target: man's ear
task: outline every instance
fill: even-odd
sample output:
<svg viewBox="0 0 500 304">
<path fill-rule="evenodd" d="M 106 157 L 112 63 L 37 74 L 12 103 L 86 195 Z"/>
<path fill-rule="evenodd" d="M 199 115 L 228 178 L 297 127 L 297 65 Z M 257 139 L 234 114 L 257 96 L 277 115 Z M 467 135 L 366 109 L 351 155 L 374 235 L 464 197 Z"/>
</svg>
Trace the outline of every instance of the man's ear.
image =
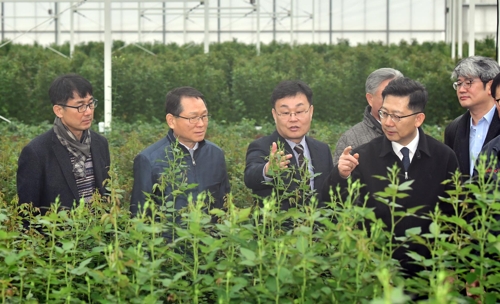
<svg viewBox="0 0 500 304">
<path fill-rule="evenodd" d="M 166 113 L 166 121 L 168 126 L 172 129 L 174 129 L 175 125 L 175 118 L 172 114 L 168 113 L 167 115 Z"/>
<path fill-rule="evenodd" d="M 416 115 L 415 123 L 415 127 L 420 127 L 423 123 L 425 119 L 425 113 L 420 113 Z"/>
<path fill-rule="evenodd" d="M 277 122 L 277 114 L 274 108 L 272 108 L 272 115 L 276 125 Z"/>
<path fill-rule="evenodd" d="M 57 105 L 53 105 L 53 111 L 56 116 L 60 118 L 64 117 L 63 116 L 63 112 L 64 110 L 62 106 Z"/>
<path fill-rule="evenodd" d="M 372 107 L 374 106 L 372 106 L 373 102 L 373 95 L 370 93 L 366 93 L 366 99 L 367 101 L 371 108 Z"/>
<path fill-rule="evenodd" d="M 487 90 L 488 95 L 492 96 L 491 95 L 491 87 L 493 80 L 491 80 L 486 83 L 485 90 Z"/>
</svg>

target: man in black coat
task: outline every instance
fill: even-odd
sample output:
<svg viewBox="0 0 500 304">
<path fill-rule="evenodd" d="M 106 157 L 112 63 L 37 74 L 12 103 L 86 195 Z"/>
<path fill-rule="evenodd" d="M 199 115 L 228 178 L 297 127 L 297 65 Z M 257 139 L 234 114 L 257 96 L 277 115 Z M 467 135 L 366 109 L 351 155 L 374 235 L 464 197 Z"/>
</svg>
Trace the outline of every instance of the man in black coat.
<svg viewBox="0 0 500 304">
<path fill-rule="evenodd" d="M 451 148 L 456 153 L 462 175 L 467 176 L 472 176 L 474 171 L 474 165 L 479 153 L 485 144 L 495 137 L 500 135 L 500 119 L 495 105 L 495 101 L 491 95 L 491 86 L 493 78 L 500 72 L 500 67 L 496 61 L 490 58 L 478 56 L 474 56 L 463 59 L 459 62 L 452 73 L 452 77 L 458 80 L 453 84 L 453 88 L 457 91 L 458 100 L 463 108 L 468 111 L 454 120 L 445 128 L 444 143 Z"/>
<path fill-rule="evenodd" d="M 434 211 L 438 204 L 443 213 L 452 216 L 453 210 L 450 204 L 440 202 L 439 197 L 447 197 L 446 190 L 453 189 L 451 183 L 444 185 L 443 181 L 450 179 L 458 167 L 456 156 L 450 148 L 437 140 L 423 133 L 420 127 L 425 119 L 424 109 L 427 102 L 427 92 L 421 84 L 408 78 L 399 78 L 390 82 L 383 92 L 383 103 L 379 113 L 385 136 L 381 136 L 353 150 L 351 156 L 351 146 L 347 147 L 339 159 L 339 163 L 330 175 L 329 184 L 323 191 L 328 192 L 330 187 L 340 185 L 342 189 L 346 189 L 348 176 L 364 185 L 360 190 L 360 198 L 369 195 L 366 207 L 374 209 L 375 216 L 383 221 L 388 231 L 392 228 L 392 220 L 391 208 L 378 200 L 377 193 L 383 192 L 391 181 L 379 179 L 373 176 L 388 176 L 388 167 L 396 165 L 401 169 L 398 175 L 400 183 L 413 179 L 410 190 L 405 192 L 408 196 L 395 200 L 397 205 L 395 212 L 404 211 L 419 206 L 423 207 L 416 212 L 417 217 L 409 216 L 400 220 L 395 216 L 394 238 L 404 236 L 407 229 L 417 227 L 421 228 L 422 233 L 429 233 L 430 219 L 422 216 Z M 399 260 L 404 272 L 411 277 L 422 270 L 424 266 L 415 264 L 407 255 L 407 251 L 413 251 L 429 259 L 430 254 L 426 247 L 415 243 L 409 243 L 408 248 L 398 247 L 393 254 L 393 258 Z"/>
<path fill-rule="evenodd" d="M 297 204 L 309 203 L 311 193 L 317 193 L 317 189 L 321 190 L 326 180 L 328 174 L 333 168 L 333 159 L 329 146 L 306 135 L 309 131 L 314 109 L 313 105 L 312 92 L 308 85 L 301 81 L 283 81 L 274 89 L 271 97 L 272 113 L 276 126 L 276 131 L 270 135 L 257 139 L 249 145 L 246 156 L 246 165 L 244 175 L 245 184 L 256 195 L 262 199 L 270 196 L 274 191 L 277 196 L 295 193 L 292 197 L 284 197 L 280 202 L 281 210 L 287 210 Z M 284 189 L 277 189 L 278 180 L 282 180 Z M 324 199 L 318 192 L 317 200 L 321 203 Z M 278 146 L 283 149 L 278 151 Z"/>
<path fill-rule="evenodd" d="M 82 198 L 86 203 L 91 201 L 93 194 L 97 189 L 102 196 L 106 191 L 103 183 L 108 177 L 108 172 L 110 164 L 110 155 L 107 140 L 102 136 L 90 130 L 97 101 L 93 96 L 92 85 L 84 78 L 75 74 L 67 74 L 59 77 L 53 81 L 49 90 L 49 96 L 53 106 L 52 109 L 56 116 L 53 128 L 32 140 L 22 151 L 18 160 L 17 181 L 17 190 L 20 204 L 25 203 L 31 203 L 44 214 L 58 196 L 62 208 L 70 208 Z"/>
</svg>

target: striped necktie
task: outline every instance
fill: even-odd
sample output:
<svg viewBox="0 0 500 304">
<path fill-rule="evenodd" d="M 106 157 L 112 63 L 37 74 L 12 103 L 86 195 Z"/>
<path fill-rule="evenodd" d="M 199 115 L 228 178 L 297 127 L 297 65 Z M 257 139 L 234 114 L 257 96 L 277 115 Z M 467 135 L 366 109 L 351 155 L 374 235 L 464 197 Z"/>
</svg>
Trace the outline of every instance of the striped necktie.
<svg viewBox="0 0 500 304">
<path fill-rule="evenodd" d="M 294 149 L 297 152 L 298 156 L 298 163 L 299 167 L 302 167 L 304 163 L 304 147 L 300 144 L 299 144 L 295 146 Z"/>
</svg>

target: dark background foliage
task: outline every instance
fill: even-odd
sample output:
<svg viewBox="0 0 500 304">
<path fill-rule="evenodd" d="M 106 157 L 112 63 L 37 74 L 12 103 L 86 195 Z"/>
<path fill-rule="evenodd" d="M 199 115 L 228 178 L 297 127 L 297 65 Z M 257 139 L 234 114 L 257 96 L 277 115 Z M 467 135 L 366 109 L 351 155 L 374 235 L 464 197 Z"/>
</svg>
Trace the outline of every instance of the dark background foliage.
<svg viewBox="0 0 500 304">
<path fill-rule="evenodd" d="M 141 45 L 155 54 L 151 55 L 133 45 L 126 45 L 121 41 L 115 41 L 113 48 L 113 116 L 125 122 L 148 121 L 154 118 L 164 120 L 163 102 L 166 92 L 174 87 L 186 85 L 193 86 L 205 94 L 210 112 L 220 123 L 240 121 L 244 118 L 254 120 L 258 124 L 271 121 L 269 97 L 273 88 L 279 81 L 286 79 L 300 79 L 310 84 L 314 92 L 315 120 L 351 125 L 359 121 L 366 103 L 364 96 L 364 83 L 369 73 L 378 68 L 391 67 L 398 69 L 406 76 L 422 82 L 428 88 L 430 101 L 426 110 L 426 123 L 443 125 L 463 112 L 457 101 L 450 76 L 456 62 L 450 58 L 449 43 L 433 43 L 401 42 L 397 45 L 386 46 L 381 43 L 369 43 L 364 45 L 350 46 L 347 40 L 334 45 L 320 44 L 291 46 L 280 43 L 272 43 L 262 46 L 260 56 L 256 55 L 254 46 L 234 41 L 211 45 L 210 54 L 203 54 L 203 45 L 189 44 L 181 46 L 174 44 L 167 45 L 146 43 Z M 38 123 L 52 120 L 53 116 L 47 94 L 50 83 L 57 75 L 70 72 L 78 73 L 90 80 L 94 87 L 94 96 L 102 102 L 104 97 L 103 68 L 103 43 L 91 42 L 77 46 L 72 60 L 62 57 L 41 46 L 10 44 L 0 49 L 0 115 L 26 123 Z M 476 43 L 477 55 L 495 57 L 494 39 L 487 39 Z M 69 54 L 69 45 L 51 46 L 65 54 Z M 103 111 L 97 111 L 97 121 L 102 120 Z"/>
</svg>

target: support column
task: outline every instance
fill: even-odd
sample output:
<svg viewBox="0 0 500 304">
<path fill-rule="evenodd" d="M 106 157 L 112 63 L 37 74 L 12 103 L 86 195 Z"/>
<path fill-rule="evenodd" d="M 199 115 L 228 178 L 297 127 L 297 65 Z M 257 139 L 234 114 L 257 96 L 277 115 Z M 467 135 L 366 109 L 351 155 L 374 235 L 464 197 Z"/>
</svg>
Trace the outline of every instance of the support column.
<svg viewBox="0 0 500 304">
<path fill-rule="evenodd" d="M 332 12 L 333 6 L 332 1 L 334 0 L 330 0 L 329 4 L 329 43 L 331 46 L 332 42 Z"/>
<path fill-rule="evenodd" d="M 470 56 L 474 56 L 475 54 L 475 0 L 469 0 L 468 23 L 468 31 L 469 33 L 468 38 L 469 42 L 468 55 Z"/>
<path fill-rule="evenodd" d="M 71 5 L 70 12 L 70 58 L 72 58 L 74 51 L 74 14 L 76 9 L 73 2 L 71 2 L 70 5 Z"/>
<path fill-rule="evenodd" d="M 386 44 L 389 45 L 389 41 L 390 35 L 389 30 L 390 32 L 390 4 L 389 0 L 386 0 Z"/>
<path fill-rule="evenodd" d="M 219 44 L 221 41 L 221 28 L 220 11 L 220 0 L 218 0 L 217 5 L 217 40 Z"/>
<path fill-rule="evenodd" d="M 166 4 L 164 1 L 162 4 L 162 8 L 163 15 L 162 15 L 163 33 L 163 44 L 166 44 Z"/>
<path fill-rule="evenodd" d="M 273 22 L 273 41 L 276 41 L 276 17 L 277 19 L 276 12 L 276 0 L 273 0 L 273 16 L 272 14 Z"/>
<path fill-rule="evenodd" d="M 60 3 L 56 2 L 54 4 L 54 23 L 55 29 L 54 27 L 55 39 L 55 45 L 59 45 L 59 15 L 58 17 L 59 9 L 59 4 Z"/>
<path fill-rule="evenodd" d="M 312 0 L 312 13 L 311 17 L 312 21 L 312 42 L 314 45 L 315 39 L 315 20 L 314 15 L 315 17 L 315 0 Z"/>
<path fill-rule="evenodd" d="M 183 3 L 183 18 L 184 16 L 183 25 L 183 40 L 184 46 L 187 42 L 187 17 L 188 19 L 187 3 L 185 0 Z"/>
<path fill-rule="evenodd" d="M 257 55 L 260 55 L 260 1 L 262 0 L 256 0 L 256 4 L 254 4 L 258 7 L 256 7 L 257 11 L 257 35 L 256 47 Z"/>
<path fill-rule="evenodd" d="M 205 27 L 204 32 L 204 53 L 208 53 L 209 51 L 209 0 L 204 0 L 204 23 Z"/>
<path fill-rule="evenodd" d="M 104 118 L 105 132 L 111 131 L 112 113 L 112 50 L 111 23 L 111 0 L 105 0 L 104 18 L 105 20 L 105 31 L 104 38 L 105 36 L 104 55 Z"/>
<path fill-rule="evenodd" d="M 138 41 L 139 43 L 142 42 L 142 25 L 141 27 L 142 21 L 142 6 L 141 2 L 138 2 L 138 36 Z"/>
<path fill-rule="evenodd" d="M 450 1 L 450 6 L 449 6 L 451 14 L 450 22 L 451 40 L 451 58 L 454 59 L 456 58 L 456 35 L 457 29 L 456 31 L 457 10 L 456 5 L 454 1 Z"/>
<path fill-rule="evenodd" d="M 499 49 L 500 43 L 499 44 L 500 34 L 500 20 L 498 21 L 497 22 L 497 38 L 496 42 L 497 56 L 497 62 L 500 62 L 500 47 Z M 500 2 L 499 4 L 497 0 L 497 16 L 500 16 Z"/>
<path fill-rule="evenodd" d="M 463 11 L 463 7 L 462 0 L 457 0 L 457 30 L 458 58 L 462 58 L 463 56 L 463 32 L 462 27 Z"/>
<path fill-rule="evenodd" d="M 1 41 L 4 41 L 5 39 L 5 32 L 4 15 L 4 2 L 1 2 L 1 10 L 0 14 L 1 28 Z"/>
<path fill-rule="evenodd" d="M 292 49 L 293 47 L 293 7 L 294 1 L 292 0 L 290 2 L 290 35 L 290 45 Z"/>
</svg>

